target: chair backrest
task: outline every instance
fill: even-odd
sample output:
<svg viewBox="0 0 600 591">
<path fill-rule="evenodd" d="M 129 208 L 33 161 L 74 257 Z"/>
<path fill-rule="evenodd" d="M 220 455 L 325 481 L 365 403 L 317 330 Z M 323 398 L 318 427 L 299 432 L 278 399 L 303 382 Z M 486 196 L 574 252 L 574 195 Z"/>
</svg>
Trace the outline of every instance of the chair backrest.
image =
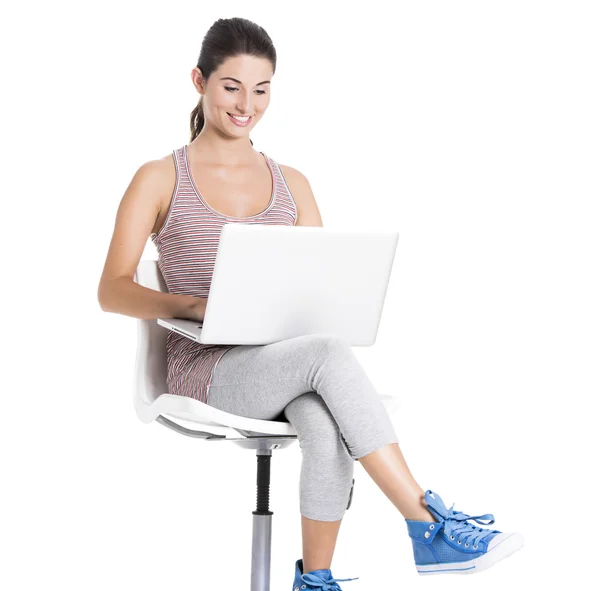
<svg viewBox="0 0 600 591">
<path fill-rule="evenodd" d="M 140 401 L 146 404 L 150 404 L 162 394 L 167 393 L 167 386 L 166 382 L 167 370 L 166 342 L 168 330 L 158 324 L 156 319 L 138 319 L 138 337 L 134 381 L 134 402 Z M 169 292 L 156 260 L 149 260 L 140 261 L 134 276 L 134 281 L 143 286 L 158 291 Z"/>
</svg>

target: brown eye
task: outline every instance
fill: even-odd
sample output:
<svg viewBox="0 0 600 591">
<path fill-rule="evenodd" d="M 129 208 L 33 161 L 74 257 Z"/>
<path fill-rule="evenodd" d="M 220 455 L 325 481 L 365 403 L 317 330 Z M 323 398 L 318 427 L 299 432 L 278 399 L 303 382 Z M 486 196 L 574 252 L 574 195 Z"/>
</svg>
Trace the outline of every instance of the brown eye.
<svg viewBox="0 0 600 591">
<path fill-rule="evenodd" d="M 237 87 L 224 87 L 226 90 L 231 91 L 238 90 Z M 266 91 L 262 90 L 255 91 L 262 95 L 266 93 Z"/>
</svg>

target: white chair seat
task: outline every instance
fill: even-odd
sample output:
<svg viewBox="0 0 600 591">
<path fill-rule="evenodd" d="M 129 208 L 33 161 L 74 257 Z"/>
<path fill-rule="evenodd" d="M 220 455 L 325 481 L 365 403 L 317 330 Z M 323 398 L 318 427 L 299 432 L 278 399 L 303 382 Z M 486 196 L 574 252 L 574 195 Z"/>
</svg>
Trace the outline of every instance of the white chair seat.
<svg viewBox="0 0 600 591">
<path fill-rule="evenodd" d="M 296 430 L 291 423 L 284 421 L 265 420 L 250 418 L 229 413 L 213 407 L 191 397 L 164 393 L 149 404 L 144 402 L 138 398 L 135 399 L 135 409 L 140 420 L 145 423 L 149 423 L 155 420 L 160 415 L 192 423 L 201 426 L 203 431 L 227 436 L 238 437 L 241 431 L 255 435 L 263 434 L 288 436 L 297 434 Z M 389 415 L 393 414 L 399 405 L 399 400 L 395 397 L 384 395 L 380 396 Z"/>
</svg>

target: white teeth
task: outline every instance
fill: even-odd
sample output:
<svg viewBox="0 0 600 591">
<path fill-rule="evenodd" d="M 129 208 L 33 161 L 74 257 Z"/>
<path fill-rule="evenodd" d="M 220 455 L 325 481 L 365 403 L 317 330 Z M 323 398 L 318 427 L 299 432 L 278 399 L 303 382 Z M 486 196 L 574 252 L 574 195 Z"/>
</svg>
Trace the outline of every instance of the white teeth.
<svg viewBox="0 0 600 591">
<path fill-rule="evenodd" d="M 241 117 L 233 115 L 229 115 L 238 120 L 242 122 L 246 122 L 250 118 L 249 116 L 245 117 Z"/>
</svg>

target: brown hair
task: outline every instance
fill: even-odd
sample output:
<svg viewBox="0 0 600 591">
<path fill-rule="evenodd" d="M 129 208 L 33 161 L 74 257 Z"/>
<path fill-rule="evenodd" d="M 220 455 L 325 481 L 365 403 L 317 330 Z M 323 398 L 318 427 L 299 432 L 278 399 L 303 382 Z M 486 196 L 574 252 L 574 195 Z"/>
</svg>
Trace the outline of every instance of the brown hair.
<svg viewBox="0 0 600 591">
<path fill-rule="evenodd" d="M 263 28 L 247 19 L 235 17 L 228 19 L 219 19 L 210 27 L 203 40 L 197 66 L 201 70 L 203 77 L 207 80 L 214 71 L 220 67 L 226 59 L 240 55 L 248 55 L 267 59 L 271 62 L 274 73 L 276 68 L 276 52 L 270 37 Z M 191 142 L 198 136 L 204 125 L 203 96 L 201 96 L 199 102 L 190 115 Z"/>
</svg>

